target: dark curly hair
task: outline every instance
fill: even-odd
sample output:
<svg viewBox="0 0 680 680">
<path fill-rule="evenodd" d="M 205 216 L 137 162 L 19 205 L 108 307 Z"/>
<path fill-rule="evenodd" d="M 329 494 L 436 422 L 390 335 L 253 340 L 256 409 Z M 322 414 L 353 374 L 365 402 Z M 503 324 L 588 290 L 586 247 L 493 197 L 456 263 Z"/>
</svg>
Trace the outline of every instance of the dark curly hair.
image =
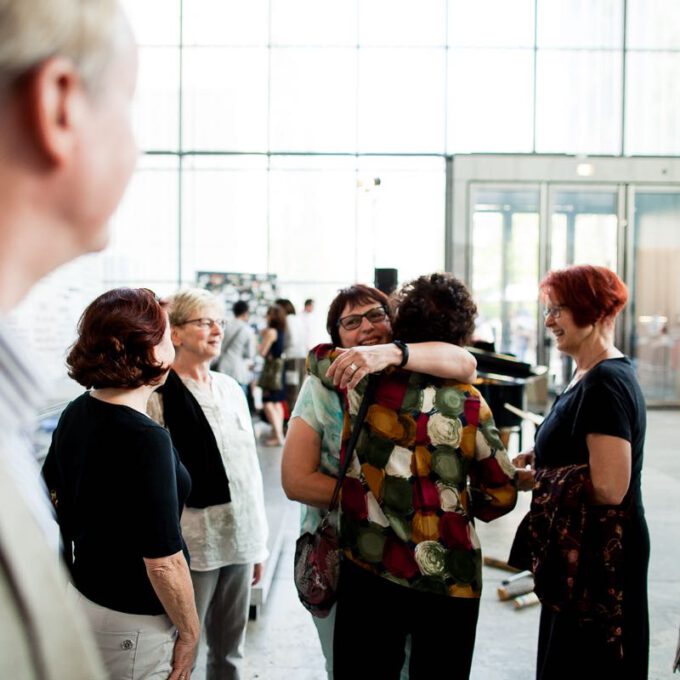
<svg viewBox="0 0 680 680">
<path fill-rule="evenodd" d="M 474 321 L 477 314 L 477 309 L 466 286 L 455 277 L 447 273 L 437 273 L 422 276 L 404 285 L 393 297 L 396 308 L 396 314 L 393 324 L 394 337 L 404 342 L 442 341 L 462 346 L 470 340 L 474 330 Z"/>
<path fill-rule="evenodd" d="M 117 288 L 100 295 L 85 309 L 78 323 L 78 339 L 71 348 L 66 360 L 69 370 L 68 375 L 86 388 L 135 388 L 145 385 L 156 385 L 169 368 L 156 361 L 154 350 L 163 338 L 168 321 L 164 306 L 150 289 Z"/>
</svg>

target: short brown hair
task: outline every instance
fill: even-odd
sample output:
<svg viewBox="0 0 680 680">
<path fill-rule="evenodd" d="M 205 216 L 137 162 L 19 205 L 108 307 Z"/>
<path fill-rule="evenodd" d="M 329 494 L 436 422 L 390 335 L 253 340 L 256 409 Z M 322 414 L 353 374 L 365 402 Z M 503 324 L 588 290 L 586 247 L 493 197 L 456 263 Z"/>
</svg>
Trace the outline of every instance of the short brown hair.
<svg viewBox="0 0 680 680">
<path fill-rule="evenodd" d="M 154 349 L 161 341 L 166 330 L 167 316 L 160 301 L 150 289 L 117 288 L 100 295 L 85 309 L 78 323 L 78 339 L 71 348 L 66 360 L 69 370 L 69 376 L 87 388 L 133 388 L 156 384 L 167 368 L 155 360 Z"/>
<path fill-rule="evenodd" d="M 330 305 L 328 311 L 326 328 L 332 340 L 333 345 L 340 348 L 342 345 L 338 329 L 338 323 L 341 314 L 347 304 L 354 306 L 361 304 L 367 304 L 374 301 L 385 308 L 389 314 L 389 301 L 387 295 L 381 291 L 373 287 L 362 284 L 356 284 L 340 290 Z"/>
<path fill-rule="evenodd" d="M 604 267 L 589 265 L 577 265 L 549 272 L 539 284 L 540 290 L 544 297 L 549 295 L 555 303 L 566 306 L 571 312 L 575 325 L 582 328 L 608 317 L 615 318 L 628 301 L 628 291 L 626 286 L 614 272 Z"/>
<path fill-rule="evenodd" d="M 404 342 L 442 341 L 462 346 L 468 342 L 473 334 L 477 308 L 466 286 L 458 279 L 447 273 L 436 273 L 422 276 L 404 285 L 394 297 L 396 311 L 393 326 L 394 337 Z"/>
</svg>

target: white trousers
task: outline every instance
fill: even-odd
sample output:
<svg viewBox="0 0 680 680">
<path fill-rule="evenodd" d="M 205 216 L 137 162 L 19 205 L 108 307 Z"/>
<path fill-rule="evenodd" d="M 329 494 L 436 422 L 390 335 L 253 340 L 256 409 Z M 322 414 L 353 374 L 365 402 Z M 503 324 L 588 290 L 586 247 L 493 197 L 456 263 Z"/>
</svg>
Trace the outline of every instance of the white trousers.
<svg viewBox="0 0 680 680">
<path fill-rule="evenodd" d="M 209 571 L 191 571 L 191 575 L 199 618 L 204 628 L 205 639 L 208 647 L 207 652 L 206 680 L 241 680 L 243 672 L 244 649 L 250 602 L 250 591 L 253 569 L 253 564 L 230 565 Z"/>
<path fill-rule="evenodd" d="M 104 664 L 111 680 L 167 680 L 172 670 L 172 660 L 177 629 L 166 615 L 142 615 L 119 612 L 99 605 L 91 601 L 70 585 L 70 595 L 74 598 L 89 621 Z"/>
</svg>

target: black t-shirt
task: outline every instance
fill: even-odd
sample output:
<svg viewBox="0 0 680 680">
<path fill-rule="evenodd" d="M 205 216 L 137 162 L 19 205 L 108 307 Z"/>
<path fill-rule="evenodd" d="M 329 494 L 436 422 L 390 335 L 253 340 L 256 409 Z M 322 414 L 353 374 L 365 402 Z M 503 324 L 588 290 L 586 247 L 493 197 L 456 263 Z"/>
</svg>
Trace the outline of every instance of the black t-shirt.
<svg viewBox="0 0 680 680">
<path fill-rule="evenodd" d="M 631 480 L 628 494 L 637 505 L 641 505 L 640 494 L 641 472 L 646 425 L 646 412 L 644 399 L 633 368 L 629 360 L 624 357 L 602 361 L 587 373 L 575 386 L 558 397 L 545 421 L 537 431 L 535 441 L 536 467 L 555 467 L 589 462 L 589 455 L 585 437 L 592 433 L 610 435 L 630 441 L 632 458 Z"/>
<path fill-rule="evenodd" d="M 188 552 L 180 531 L 180 516 L 191 485 L 190 477 L 178 457 L 168 432 L 145 415 L 127 406 L 108 404 L 85 393 L 68 405 L 60 419 L 43 470 L 49 491 L 56 493 L 58 519 L 65 539 L 72 539 L 74 547 L 72 572 L 75 585 L 82 594 L 99 605 L 122 612 L 138 614 L 162 614 L 164 610 L 149 581 L 143 559 L 167 556 L 183 550 L 188 560 Z"/>
</svg>

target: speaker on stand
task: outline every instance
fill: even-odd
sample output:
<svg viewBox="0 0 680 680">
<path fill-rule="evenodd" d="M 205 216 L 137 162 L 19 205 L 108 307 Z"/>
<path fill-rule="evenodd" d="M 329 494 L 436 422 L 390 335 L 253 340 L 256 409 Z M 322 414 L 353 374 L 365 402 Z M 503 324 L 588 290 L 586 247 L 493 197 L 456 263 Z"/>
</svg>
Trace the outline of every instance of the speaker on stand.
<svg viewBox="0 0 680 680">
<path fill-rule="evenodd" d="M 388 295 L 390 295 L 396 289 L 398 282 L 398 270 L 395 268 L 374 268 L 374 284 L 376 288 Z"/>
</svg>

